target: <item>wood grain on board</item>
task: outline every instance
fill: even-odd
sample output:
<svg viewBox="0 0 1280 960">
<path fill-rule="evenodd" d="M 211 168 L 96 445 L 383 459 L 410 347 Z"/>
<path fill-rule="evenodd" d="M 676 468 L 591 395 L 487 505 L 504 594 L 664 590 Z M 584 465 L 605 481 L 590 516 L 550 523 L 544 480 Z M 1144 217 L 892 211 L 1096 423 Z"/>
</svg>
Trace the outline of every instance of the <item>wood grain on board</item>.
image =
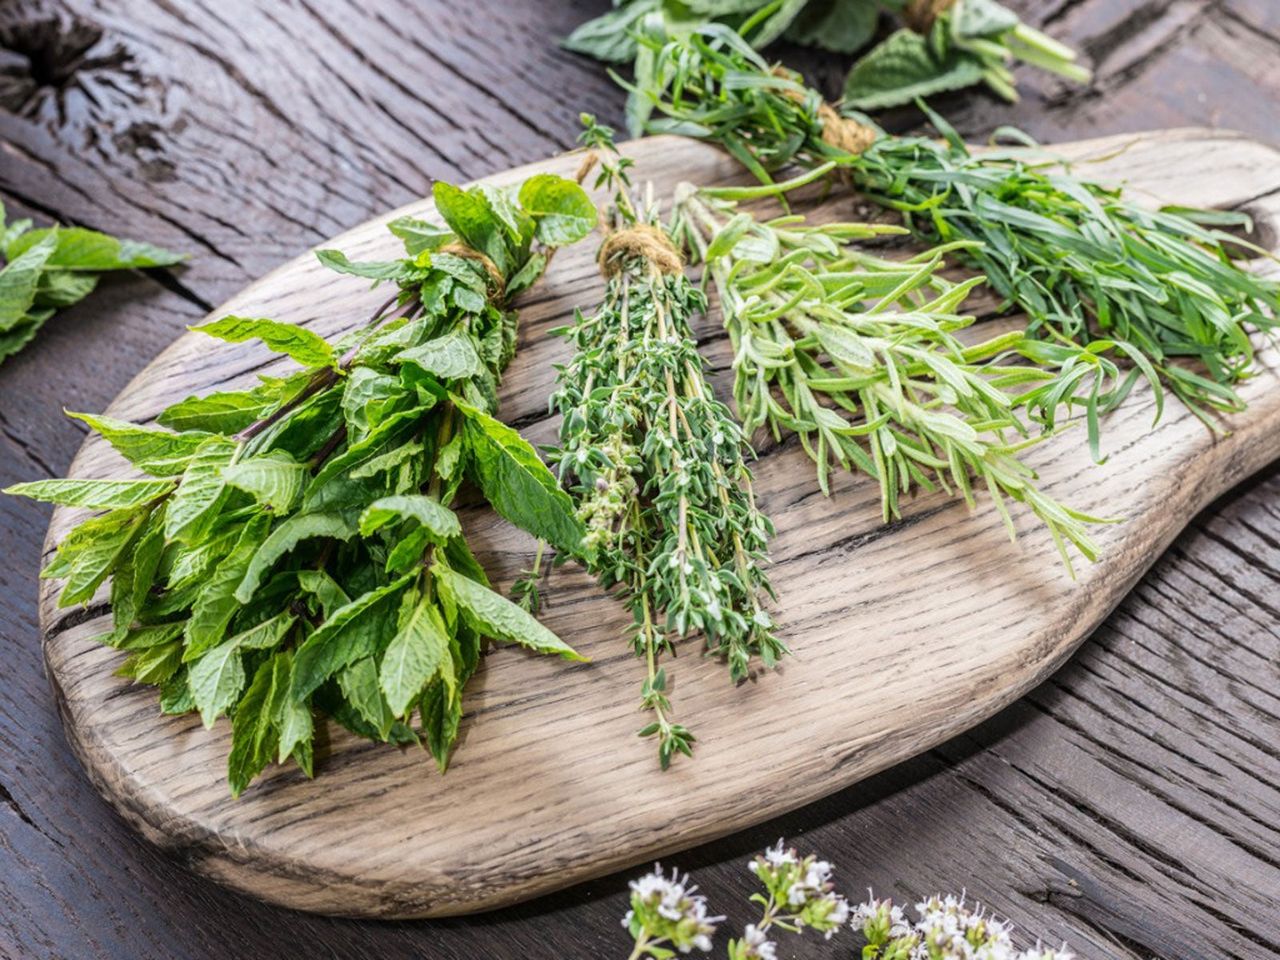
<svg viewBox="0 0 1280 960">
<path fill-rule="evenodd" d="M 373 745 L 331 727 L 314 783 L 292 768 L 273 770 L 236 801 L 229 800 L 224 770 L 231 726 L 225 719 L 206 732 L 196 716 L 159 717 L 154 690 L 113 675 L 123 655 L 91 639 L 107 628 L 102 606 L 59 612 L 54 581 L 43 584 L 41 609 L 49 671 L 73 747 L 104 796 L 148 837 L 219 881 L 284 905 L 326 913 L 391 917 L 439 916 L 500 906 L 678 850 L 789 811 L 936 745 L 995 713 L 1049 674 L 1110 611 L 1203 505 L 1280 456 L 1280 393 L 1270 349 L 1258 358 L 1262 373 L 1243 388 L 1251 407 L 1219 438 L 1176 406 L 1152 429 L 1154 400 L 1142 390 L 1106 421 L 1107 463 L 1091 467 L 1081 430 L 1055 436 L 1026 455 L 1047 493 L 1090 514 L 1126 518 L 1097 532 L 1104 559 L 1068 577 L 1049 538 L 1023 510 L 1015 513 L 1021 537 L 1011 544 L 990 502 L 973 512 L 944 492 L 916 498 L 890 526 L 881 521 L 878 485 L 863 476 L 844 475 L 822 497 L 807 456 L 795 441 L 766 448 L 755 466 L 757 495 L 778 529 L 771 549 L 777 620 L 794 657 L 743 686 L 731 686 L 720 663 L 697 656 L 698 640 L 679 645 L 684 656 L 671 666 L 677 716 L 699 735 L 695 758 L 658 774 L 652 743 L 638 739 L 637 693 L 645 670 L 624 639 L 630 614 L 582 573 L 569 569 L 550 578 L 540 619 L 593 662 L 577 668 L 508 648 L 491 652 L 467 690 L 458 748 L 447 776 L 438 775 L 427 752 Z M 1234 206 L 1280 189 L 1280 152 L 1247 139 L 1191 129 L 1055 147 L 1107 182 L 1126 182 L 1135 198 Z M 500 415 L 539 442 L 555 438 L 545 405 L 568 347 L 547 334 L 603 292 L 590 243 L 562 251 L 523 307 L 520 346 L 500 390 Z M 183 396 L 244 387 L 282 366 L 254 343 L 225 349 L 189 333 L 161 353 L 107 409 L 117 418 L 146 421 Z M 365 281 L 333 274 L 305 254 L 246 288 L 214 313 L 273 317 L 334 335 L 359 324 L 385 296 Z M 682 180 L 713 185 L 741 175 L 728 157 L 710 145 L 664 136 L 626 145 L 637 172 L 668 197 Z M 504 587 L 532 562 L 533 542 L 486 510 L 462 513 L 485 569 Z M 388 260 L 400 246 L 384 224 L 401 213 L 432 215 L 422 202 L 365 223 L 331 242 L 354 259 Z M 124 476 L 130 471 L 105 442 L 91 437 L 71 465 L 71 477 Z M 712 367 L 726 368 L 730 350 L 712 311 L 698 330 Z M 544 170 L 571 176 L 581 158 L 564 156 L 493 178 L 505 184 Z M 815 215 L 850 218 L 856 201 L 838 190 Z M 47 551 L 86 513 L 56 510 Z M 1269 224 L 1280 208 L 1258 200 L 1260 222 Z"/>
<path fill-rule="evenodd" d="M 0 484 L 64 473 L 83 435 L 60 409 L 101 410 L 166 343 L 247 283 L 328 235 L 426 193 L 433 176 L 466 180 L 570 147 L 581 108 L 618 124 L 623 98 L 594 63 L 556 51 L 553 38 L 608 6 L 607 0 L 444 0 L 417 6 L 387 0 L 209 4 L 178 0 L 14 0 L 0 11 L 0 195 L 13 214 L 82 223 L 190 250 L 197 259 L 185 271 L 113 278 L 0 370 Z M 781 834 L 828 856 L 851 895 L 868 886 L 906 901 L 936 889 L 967 891 L 1017 923 L 1020 943 L 1067 940 L 1082 958 L 1272 957 L 1279 953 L 1273 911 L 1257 911 L 1256 890 L 1280 901 L 1280 755 L 1275 746 L 1280 714 L 1280 611 L 1274 597 L 1280 573 L 1280 474 L 1273 468 L 1203 511 L 1062 670 L 992 720 L 924 755 L 803 809 L 673 858 L 694 875 L 731 932 L 752 919 L 745 859 Z M 42 668 L 32 570 L 39 565 L 48 509 L 0 497 L 0 643 L 5 663 L 0 714 L 0 957 L 224 957 L 228 956 L 430 958 L 604 957 L 625 954 L 626 873 L 476 918 L 405 923 L 342 921 L 274 908 L 202 879 L 140 838 L 98 799 L 66 745 Z M 1190 123 L 1234 127 L 1270 143 L 1280 140 L 1280 25 L 1271 0 L 1019 0 L 1023 18 L 1082 50 L 1098 77 L 1078 90 L 1020 68 L 1023 101 L 1013 108 L 983 94 L 963 94 L 935 103 L 974 140 L 1011 120 L 1046 142 Z M 842 60 L 787 47 L 777 53 L 837 94 Z M 790 939 L 784 955 L 809 960 L 849 956 L 850 942 Z M 917 121 L 910 113 L 890 118 L 899 129 Z"/>
</svg>

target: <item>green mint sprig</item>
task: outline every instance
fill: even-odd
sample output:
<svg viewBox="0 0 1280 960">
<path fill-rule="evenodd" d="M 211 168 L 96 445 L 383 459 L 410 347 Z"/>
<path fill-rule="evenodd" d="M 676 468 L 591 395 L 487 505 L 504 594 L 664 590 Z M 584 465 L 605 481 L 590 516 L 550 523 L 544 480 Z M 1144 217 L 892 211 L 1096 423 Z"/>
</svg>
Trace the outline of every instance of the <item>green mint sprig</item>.
<svg viewBox="0 0 1280 960">
<path fill-rule="evenodd" d="M 544 173 L 511 188 L 435 186 L 434 199 L 445 226 L 403 217 L 388 226 L 406 245 L 405 259 L 354 264 L 337 251 L 321 251 L 320 260 L 340 272 L 396 285 L 397 291 L 366 324 L 333 343 L 293 323 L 227 316 L 194 329 L 230 344 L 254 340 L 300 367 L 249 389 L 188 398 L 164 410 L 154 427 L 77 414 L 149 479 L 36 481 L 9 488 L 9 493 L 99 512 L 67 533 L 42 576 L 64 580 L 60 606 L 87 603 L 109 577 L 113 630 L 98 639 L 129 653 L 119 673 L 160 688 L 161 709 L 171 714 L 198 711 L 207 727 L 226 714 L 233 724 L 227 780 L 237 795 L 271 762 L 292 759 L 311 776 L 316 721 L 325 717 L 371 740 L 400 744 L 424 741 L 443 772 L 458 734 L 463 691 L 489 639 L 576 661 L 583 658 L 525 611 L 491 589 L 452 507 L 461 484 L 468 481 L 501 516 L 570 555 L 580 553 L 583 531 L 570 500 L 528 442 L 493 417 L 499 377 L 515 351 L 517 315 L 509 300 L 538 279 L 555 248 L 584 238 L 595 227 L 596 211 L 579 184 Z"/>
<path fill-rule="evenodd" d="M 53 227 L 33 229 L 29 218 L 7 222 L 4 205 L 0 204 L 0 321 L 0 364 L 26 346 L 55 313 L 80 301 L 95 289 L 102 273 L 174 265 L 186 257 L 149 244 L 120 239 L 81 227 Z"/>
</svg>

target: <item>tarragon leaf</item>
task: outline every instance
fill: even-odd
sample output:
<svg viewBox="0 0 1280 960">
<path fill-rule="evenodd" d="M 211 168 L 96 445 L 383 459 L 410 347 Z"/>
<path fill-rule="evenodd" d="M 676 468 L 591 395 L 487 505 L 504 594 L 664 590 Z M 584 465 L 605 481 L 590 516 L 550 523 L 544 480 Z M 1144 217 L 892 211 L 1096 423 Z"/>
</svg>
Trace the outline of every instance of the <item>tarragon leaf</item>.
<svg viewBox="0 0 1280 960">
<path fill-rule="evenodd" d="M 297 325 L 268 319 L 229 316 L 190 328 L 227 342 L 238 343 L 256 339 L 260 340 L 273 352 L 284 354 L 305 367 L 325 367 L 338 368 L 339 359 L 332 346 L 318 334 Z"/>
</svg>

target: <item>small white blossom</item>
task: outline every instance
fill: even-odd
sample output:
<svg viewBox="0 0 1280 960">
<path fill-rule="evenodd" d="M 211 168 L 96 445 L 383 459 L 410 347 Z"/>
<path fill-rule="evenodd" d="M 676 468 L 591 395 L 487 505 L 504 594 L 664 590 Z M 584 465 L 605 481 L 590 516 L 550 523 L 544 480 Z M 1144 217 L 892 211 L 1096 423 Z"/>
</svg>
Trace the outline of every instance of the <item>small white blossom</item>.
<svg viewBox="0 0 1280 960">
<path fill-rule="evenodd" d="M 631 908 L 624 920 L 624 925 L 636 935 L 642 935 L 651 943 L 667 943 L 683 954 L 695 949 L 710 952 L 717 924 L 725 918 L 708 915 L 705 897 L 698 894 L 696 885 L 690 885 L 688 875 L 682 876 L 675 869 L 668 877 L 656 863 L 654 871 L 630 882 Z"/>
<path fill-rule="evenodd" d="M 746 948 L 742 955 L 745 960 L 776 960 L 776 945 L 768 939 L 765 933 L 753 924 L 748 924 L 744 930 L 742 944 Z"/>
</svg>

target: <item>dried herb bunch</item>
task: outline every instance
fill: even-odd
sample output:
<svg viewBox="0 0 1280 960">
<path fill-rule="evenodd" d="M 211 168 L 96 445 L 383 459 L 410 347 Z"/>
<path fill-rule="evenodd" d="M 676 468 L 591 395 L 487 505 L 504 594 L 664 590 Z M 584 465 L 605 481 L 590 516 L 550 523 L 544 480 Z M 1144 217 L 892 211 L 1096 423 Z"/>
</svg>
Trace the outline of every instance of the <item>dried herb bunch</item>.
<svg viewBox="0 0 1280 960">
<path fill-rule="evenodd" d="M 1028 334 L 1048 344 L 1068 344 L 1078 360 L 1082 349 L 1144 361 L 1113 382 L 1101 374 L 1073 384 L 1062 402 L 1087 407 L 1091 420 L 1120 401 L 1140 375 L 1160 381 L 1208 424 L 1212 411 L 1239 411 L 1244 405 L 1231 385 L 1254 371 L 1249 330 L 1275 331 L 1280 305 L 1280 284 L 1255 276 L 1233 262 L 1229 252 L 1240 243 L 1218 227 L 1249 222 L 1244 215 L 1174 208 L 1151 212 L 1127 201 L 1120 193 L 1060 171 L 1024 138 L 1021 147 L 973 154 L 941 117 L 928 112 L 945 141 L 885 135 L 864 118 L 843 116 L 791 72 L 769 66 L 743 39 L 727 29 L 709 28 L 653 48 L 656 65 L 646 86 L 632 89 L 661 114 L 647 128 L 718 141 L 762 179 L 791 163 L 814 168 L 831 161 L 868 199 L 899 212 L 914 235 L 925 242 L 975 241 L 957 252 L 962 260 L 984 272 L 995 291 L 1028 314 Z M 1174 361 L 1184 358 L 1200 362 L 1200 373 Z"/>
<path fill-rule="evenodd" d="M 563 417 L 557 458 L 561 475 L 571 486 L 593 555 L 587 566 L 606 586 L 621 585 L 636 626 L 633 644 L 648 666 L 642 703 L 655 717 L 640 733 L 658 738 L 660 760 L 665 769 L 675 751 L 690 754 L 693 738 L 686 727 L 672 721 L 665 670 L 657 665 L 661 652 L 673 652 L 673 641 L 696 631 L 703 633 L 709 653 L 726 658 L 733 681 L 746 678 L 754 656 L 769 667 L 785 652 L 763 603 L 771 591 L 762 566 L 772 525 L 756 506 L 746 461 L 750 449 L 729 410 L 712 395 L 691 328 L 691 318 L 706 308 L 702 294 L 685 276 L 680 256 L 662 230 L 651 195 L 642 200 L 631 189 L 627 161 L 612 150 L 611 131 L 589 122 L 584 141 L 602 152 L 600 184 L 613 192 L 599 264 L 608 281 L 604 301 L 591 315 L 577 314 L 574 325 L 559 331 L 573 343 L 573 358 L 561 368 L 552 405 Z"/>
<path fill-rule="evenodd" d="M 950 244 L 901 262 L 879 258 L 862 249 L 858 241 L 903 229 L 852 223 L 810 224 L 797 215 L 762 221 L 736 208 L 739 200 L 784 192 L 829 172 L 821 167 L 788 183 L 756 188 L 680 188 L 672 233 L 707 266 L 734 349 L 735 399 L 747 431 L 766 424 L 777 438 L 794 431 L 817 466 L 818 480 L 825 492 L 830 465 L 863 471 L 879 480 L 885 520 L 900 515 L 900 497 L 918 489 L 956 491 L 973 507 L 973 486 L 987 489 L 1013 537 L 1015 529 L 1004 499 L 1024 503 L 1047 528 L 1069 570 L 1068 543 L 1091 561 L 1098 555 L 1086 526 L 1100 520 L 1060 504 L 1037 487 L 1035 473 L 1018 458 L 1019 451 L 1040 437 L 1027 438 L 1010 385 L 1045 374 L 1000 364 L 1000 358 L 1016 349 L 1023 337 L 1018 331 L 966 347 L 954 334 L 974 322 L 958 309 L 980 278 L 956 284 L 940 276 L 945 254 L 967 250 L 967 243 Z"/>
<path fill-rule="evenodd" d="M 320 260 L 338 271 L 399 287 L 368 324 L 333 344 L 304 328 L 267 319 L 225 317 L 195 329 L 233 344 L 255 339 L 303 368 L 248 389 L 188 398 L 166 409 L 155 427 L 77 414 L 150 479 L 37 481 L 7 492 L 101 512 L 65 535 L 43 576 L 65 579 L 60 606 L 88 603 L 109 575 L 114 629 L 98 639 L 130 653 L 119 673 L 160 687 L 161 708 L 169 714 L 198 710 L 206 726 L 230 713 L 233 733 L 227 776 L 236 795 L 272 761 L 292 758 L 311 776 L 315 717 L 320 714 L 369 739 L 402 744 L 423 739 L 443 771 L 458 732 L 463 691 L 488 638 L 578 660 L 573 650 L 524 611 L 491 589 L 450 506 L 464 480 L 472 482 L 501 516 L 572 554 L 580 549 L 582 530 L 569 499 L 527 441 L 492 417 L 497 381 L 514 352 L 517 317 L 508 302 L 539 277 L 553 248 L 581 239 L 594 227 L 595 209 L 579 185 L 541 174 L 512 189 L 434 187 L 436 205 L 447 227 L 404 217 L 389 226 L 406 246 L 406 259 L 354 264 L 337 251 L 323 251 Z"/>
</svg>

